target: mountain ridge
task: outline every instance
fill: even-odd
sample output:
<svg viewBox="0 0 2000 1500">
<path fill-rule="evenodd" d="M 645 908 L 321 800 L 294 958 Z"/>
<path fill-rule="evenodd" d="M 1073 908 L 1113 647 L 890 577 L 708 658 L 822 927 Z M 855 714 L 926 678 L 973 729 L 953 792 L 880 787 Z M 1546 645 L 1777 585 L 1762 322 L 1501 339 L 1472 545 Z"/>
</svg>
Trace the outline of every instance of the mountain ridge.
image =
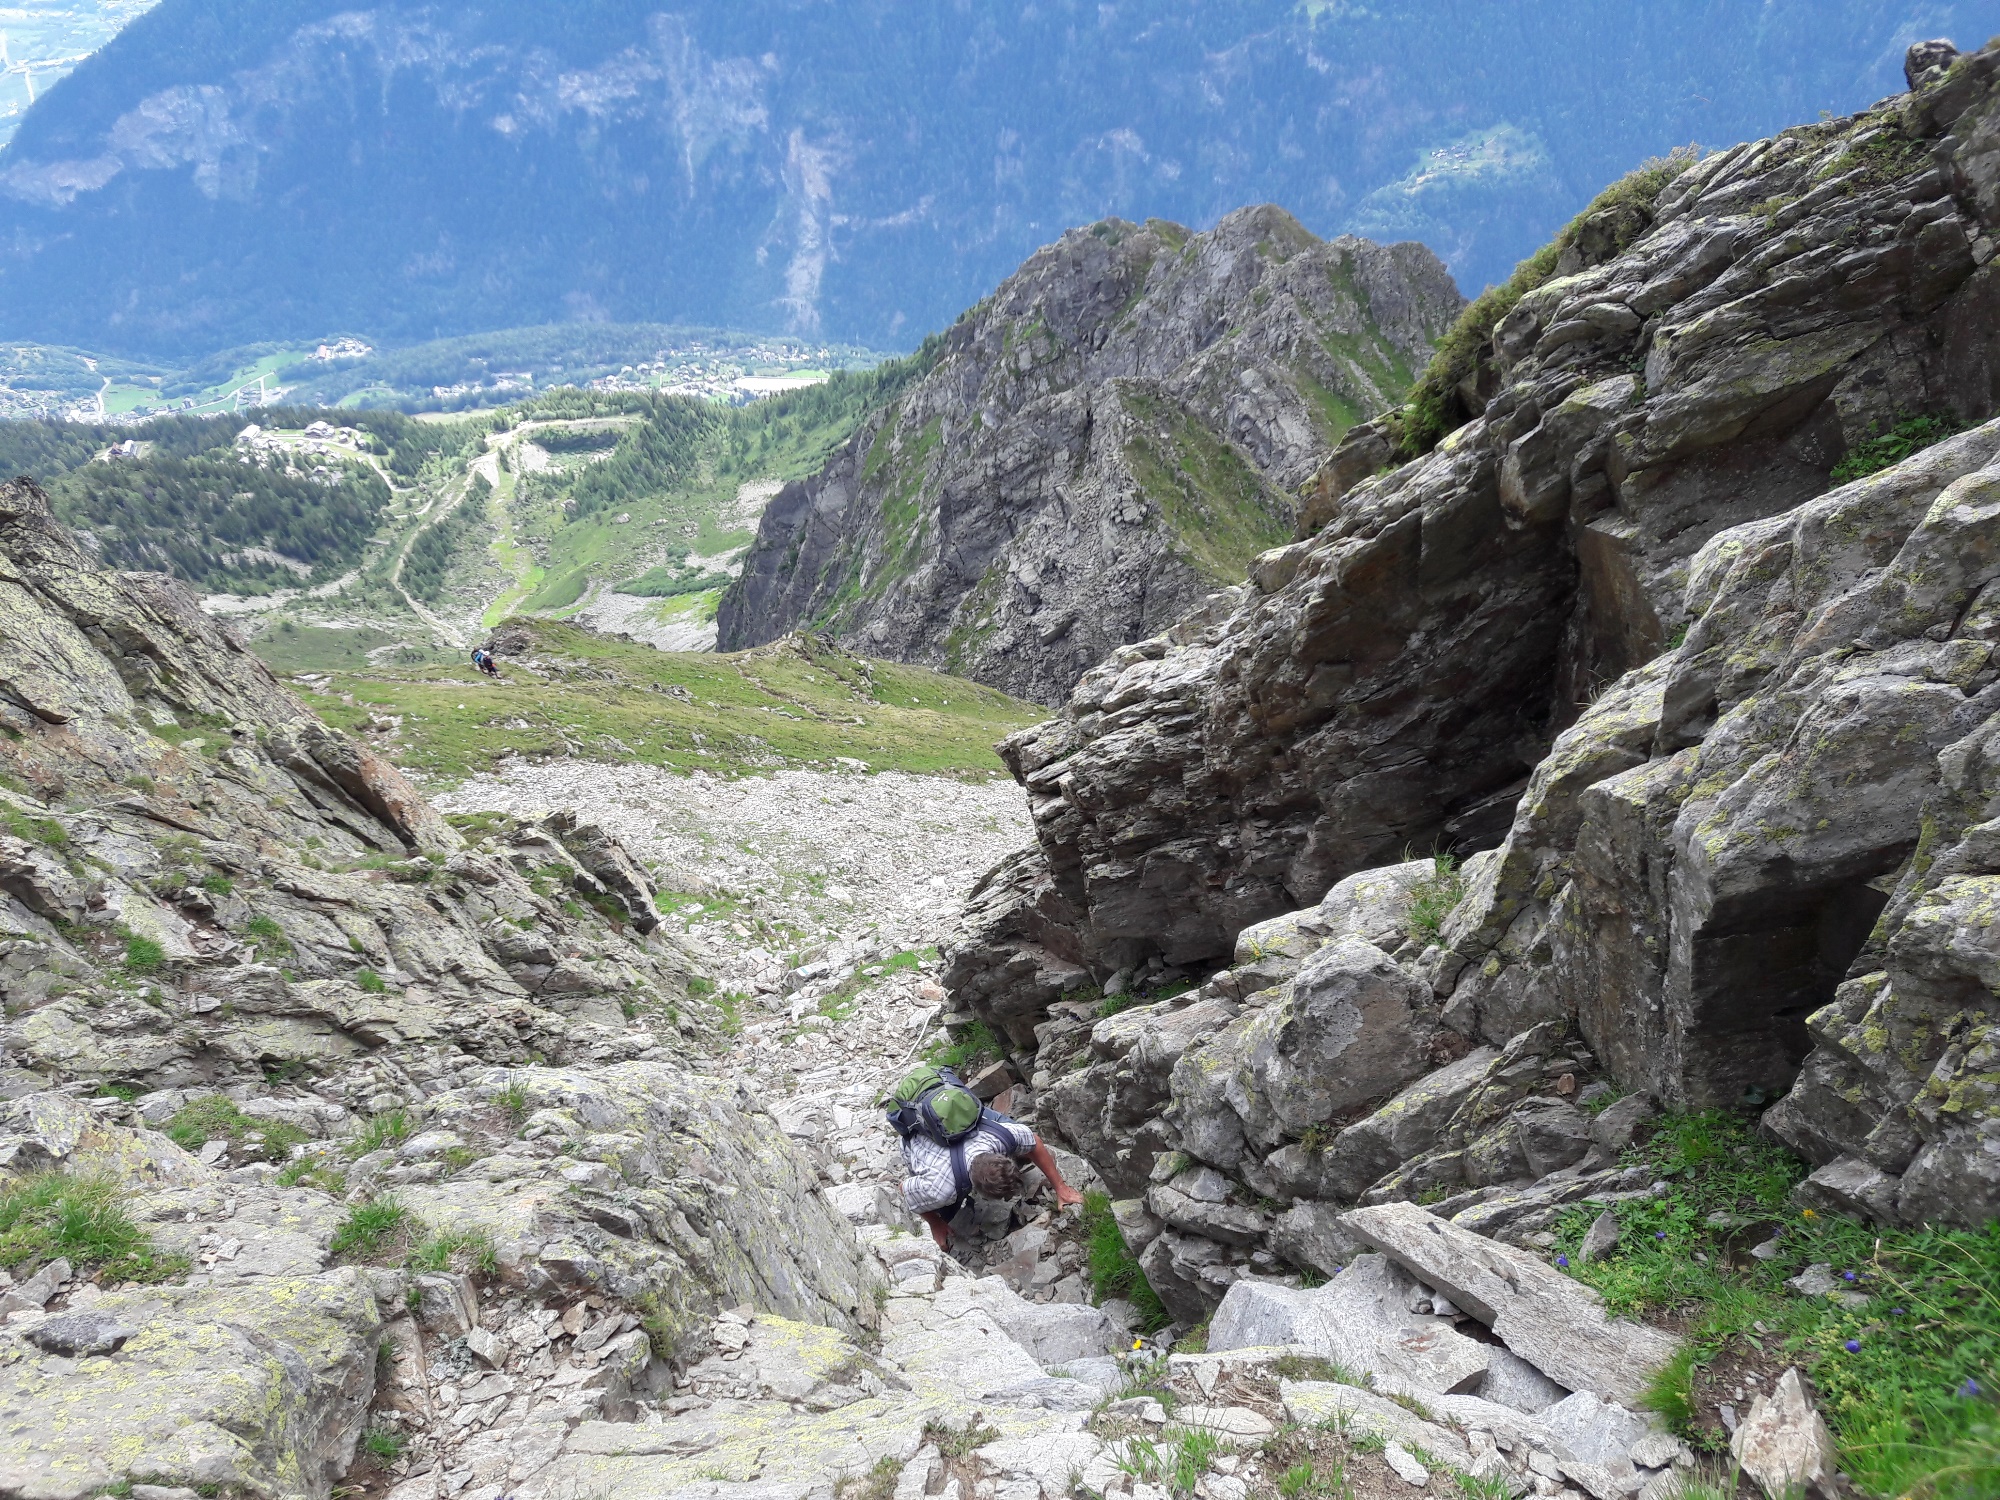
<svg viewBox="0 0 2000 1500">
<path fill-rule="evenodd" d="M 1256 554 L 1291 534 L 1297 489 L 1351 425 L 1398 402 L 1461 301 L 1441 263 L 1419 244 L 1383 247 L 1348 237 L 1322 243 L 1282 210 L 1270 205 L 1235 212 L 1201 235 L 1164 222 L 1103 221 L 1042 249 L 945 334 L 930 372 L 861 428 L 816 477 L 788 486 L 767 506 L 742 571 L 718 610 L 719 643 L 727 650 L 811 626 L 862 649 L 934 665 L 1043 701 L 1055 701 L 1106 651 L 1158 629 L 1214 589 L 1234 583 Z"/>
</svg>

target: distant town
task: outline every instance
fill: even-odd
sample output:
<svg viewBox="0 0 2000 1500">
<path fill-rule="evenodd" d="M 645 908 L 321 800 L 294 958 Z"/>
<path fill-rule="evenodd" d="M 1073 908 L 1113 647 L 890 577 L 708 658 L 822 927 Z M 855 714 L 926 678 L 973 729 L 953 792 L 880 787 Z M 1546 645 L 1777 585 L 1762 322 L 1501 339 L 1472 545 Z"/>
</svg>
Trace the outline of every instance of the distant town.
<svg viewBox="0 0 2000 1500">
<path fill-rule="evenodd" d="M 408 405 L 461 409 L 508 404 L 554 388 L 647 392 L 739 405 L 822 381 L 835 369 L 854 366 L 864 351 L 785 338 L 748 336 L 735 340 L 693 339 L 656 348 L 651 358 L 612 367 L 573 356 L 536 368 L 495 370 L 479 359 L 452 360 L 464 372 L 458 380 L 410 382 L 395 378 L 395 352 L 378 359 L 385 376 L 339 401 L 345 406 Z M 347 368 L 372 377 L 377 347 L 349 335 L 263 358 L 200 390 L 189 392 L 190 380 L 68 350 L 31 345 L 0 347 L 0 420 L 63 420 L 111 425 L 132 424 L 165 414 L 212 415 L 245 412 L 295 401 L 329 405 L 320 384 L 332 372 Z"/>
</svg>

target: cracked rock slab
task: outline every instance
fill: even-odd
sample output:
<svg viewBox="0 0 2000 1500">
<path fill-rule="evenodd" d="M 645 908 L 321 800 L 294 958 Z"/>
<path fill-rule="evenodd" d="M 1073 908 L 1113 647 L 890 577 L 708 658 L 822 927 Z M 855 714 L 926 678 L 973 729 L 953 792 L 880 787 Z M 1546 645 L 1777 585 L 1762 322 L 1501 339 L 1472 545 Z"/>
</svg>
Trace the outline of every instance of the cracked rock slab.
<svg viewBox="0 0 2000 1500">
<path fill-rule="evenodd" d="M 1608 1316 L 1597 1293 L 1520 1250 L 1481 1238 L 1412 1204 L 1400 1203 L 1353 1210 L 1342 1217 L 1343 1226 L 1393 1259 L 1489 1326 L 1504 1345 L 1547 1375 L 1603 1399 L 1628 1405 L 1637 1401 L 1652 1373 L 1672 1357 L 1680 1342 L 1667 1332 Z"/>
</svg>

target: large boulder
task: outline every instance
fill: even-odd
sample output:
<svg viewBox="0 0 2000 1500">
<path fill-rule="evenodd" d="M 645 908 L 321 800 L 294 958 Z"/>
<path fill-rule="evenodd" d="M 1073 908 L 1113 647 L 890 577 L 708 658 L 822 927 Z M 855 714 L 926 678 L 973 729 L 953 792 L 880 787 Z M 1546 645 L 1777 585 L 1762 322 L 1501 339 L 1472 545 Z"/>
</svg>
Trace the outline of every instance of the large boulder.
<svg viewBox="0 0 2000 1500">
<path fill-rule="evenodd" d="M 1675 1354 L 1680 1341 L 1664 1331 L 1607 1316 L 1597 1293 L 1522 1251 L 1482 1237 L 1407 1203 L 1350 1210 L 1341 1221 L 1352 1233 L 1389 1256 L 1429 1286 L 1444 1292 L 1455 1306 L 1484 1322 L 1508 1349 L 1557 1382 L 1578 1392 L 1630 1406 L 1644 1393 L 1652 1376 Z"/>
<path fill-rule="evenodd" d="M 1429 1045 L 1437 1023 L 1428 991 L 1377 946 L 1349 937 L 1315 951 L 1272 1002 L 1247 1015 L 1175 1065 L 1171 1118 L 1179 1126 L 1185 1147 L 1196 1156 L 1226 1168 L 1236 1166 L 1248 1149 L 1262 1147 L 1258 1154 L 1329 1120 L 1336 1112 L 1377 1097 L 1423 1073 L 1432 1061 Z"/>
</svg>

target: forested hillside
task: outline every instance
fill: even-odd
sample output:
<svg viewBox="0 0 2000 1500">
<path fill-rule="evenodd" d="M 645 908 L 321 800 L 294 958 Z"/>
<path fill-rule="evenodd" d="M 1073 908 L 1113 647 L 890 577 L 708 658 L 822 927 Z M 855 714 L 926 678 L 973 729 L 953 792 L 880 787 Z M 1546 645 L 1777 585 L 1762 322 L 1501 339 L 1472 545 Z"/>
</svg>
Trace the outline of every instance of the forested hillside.
<svg viewBox="0 0 2000 1500">
<path fill-rule="evenodd" d="M 168 417 L 136 425 L 0 421 L 0 473 L 33 478 L 47 490 L 57 515 L 95 541 L 107 566 L 169 572 L 203 589 L 251 594 L 330 579 L 356 564 L 390 502 L 390 481 L 405 483 L 454 436 L 448 427 L 415 422 L 397 413 L 341 413 L 278 408 L 254 414 L 267 426 L 299 429 L 326 418 L 365 433 L 366 448 L 349 452 L 248 450 L 236 442 L 251 418 Z"/>
</svg>

